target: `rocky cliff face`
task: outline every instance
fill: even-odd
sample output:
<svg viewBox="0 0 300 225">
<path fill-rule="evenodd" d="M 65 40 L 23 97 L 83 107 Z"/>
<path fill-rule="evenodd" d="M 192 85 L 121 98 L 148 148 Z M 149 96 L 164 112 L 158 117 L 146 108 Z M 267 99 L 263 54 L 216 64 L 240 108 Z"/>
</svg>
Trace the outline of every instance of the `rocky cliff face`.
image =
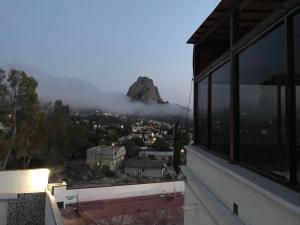
<svg viewBox="0 0 300 225">
<path fill-rule="evenodd" d="M 133 83 L 130 87 L 127 93 L 127 97 L 128 96 L 133 100 L 140 101 L 147 104 L 164 103 L 165 103 L 159 94 L 158 88 L 154 85 L 153 80 L 147 77 L 139 77 L 136 82 Z"/>
</svg>

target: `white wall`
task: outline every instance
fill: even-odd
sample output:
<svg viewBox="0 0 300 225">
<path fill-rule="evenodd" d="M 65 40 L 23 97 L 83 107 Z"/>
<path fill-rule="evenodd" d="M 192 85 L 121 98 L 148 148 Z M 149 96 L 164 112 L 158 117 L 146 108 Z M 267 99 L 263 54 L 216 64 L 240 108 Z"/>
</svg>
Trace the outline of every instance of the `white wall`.
<svg viewBox="0 0 300 225">
<path fill-rule="evenodd" d="M 300 208 L 287 198 L 300 200 L 300 195 L 294 191 L 280 185 L 237 165 L 231 164 L 222 159 L 200 150 L 193 149 L 194 147 L 187 147 L 187 165 L 184 169 L 184 173 L 187 178 L 186 182 L 188 187 L 185 194 L 188 196 L 194 195 L 194 203 L 200 202 L 208 212 L 207 214 L 211 216 L 212 221 L 222 221 L 222 224 L 269 225 L 300 225 Z M 196 214 L 201 215 L 201 209 L 192 211 L 190 210 L 185 210 L 185 220 L 187 225 L 216 224 L 214 223 L 201 223 L 197 220 L 191 218 L 197 218 Z M 237 203 L 239 211 L 237 217 L 232 213 L 233 203 Z M 276 194 L 271 190 L 280 190 L 280 194 Z M 237 221 L 233 223 L 233 219 L 239 219 L 241 223 Z M 186 202 L 187 206 L 191 202 Z"/>
<path fill-rule="evenodd" d="M 50 196 L 52 195 L 48 192 L 47 191 L 47 195 L 45 203 L 45 225 L 64 225 L 62 217 L 60 212 L 57 206 L 54 196 Z"/>
<path fill-rule="evenodd" d="M 4 171 L 0 171 L 0 193 L 28 193 L 41 192 L 45 192 L 48 182 L 49 170 L 47 169 L 34 169 L 32 170 L 26 170 Z"/>
<path fill-rule="evenodd" d="M 99 200 L 112 199 L 132 197 L 152 195 L 171 193 L 178 192 L 184 192 L 184 181 L 176 181 L 174 182 L 152 183 L 148 184 L 126 185 L 120 186 L 100 187 L 96 188 L 74 189 L 67 190 L 65 186 L 58 187 L 54 187 L 54 195 L 57 202 L 65 202 L 65 204 L 69 204 L 79 202 L 92 201 Z"/>
</svg>

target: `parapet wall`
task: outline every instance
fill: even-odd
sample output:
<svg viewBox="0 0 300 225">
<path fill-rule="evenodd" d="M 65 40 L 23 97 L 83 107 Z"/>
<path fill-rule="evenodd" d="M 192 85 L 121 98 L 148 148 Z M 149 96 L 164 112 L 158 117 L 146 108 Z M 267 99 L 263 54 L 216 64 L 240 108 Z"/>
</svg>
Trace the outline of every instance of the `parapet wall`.
<svg viewBox="0 0 300 225">
<path fill-rule="evenodd" d="M 47 169 L 33 169 L 31 170 L 24 170 L 4 171 L 0 171 L 0 194 L 13 194 L 30 193 L 45 192 L 46 189 L 48 184 L 48 180 L 49 170 Z"/>
<path fill-rule="evenodd" d="M 154 183 L 146 184 L 128 185 L 118 186 L 100 187 L 94 188 L 72 189 L 67 189 L 66 186 L 59 186 L 53 187 L 53 193 L 55 197 L 57 202 L 63 202 L 65 206 L 67 204 L 71 204 L 79 202 L 94 201 L 99 200 L 114 199 L 123 198 L 144 196 L 164 194 L 182 192 L 184 192 L 184 181 L 173 181 L 175 182 L 170 182 Z"/>
</svg>

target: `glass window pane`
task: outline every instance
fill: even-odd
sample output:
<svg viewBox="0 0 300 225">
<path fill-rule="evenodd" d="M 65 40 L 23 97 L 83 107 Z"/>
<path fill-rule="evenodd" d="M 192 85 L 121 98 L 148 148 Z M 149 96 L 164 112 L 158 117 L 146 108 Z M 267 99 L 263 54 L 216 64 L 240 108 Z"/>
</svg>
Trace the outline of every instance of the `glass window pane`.
<svg viewBox="0 0 300 225">
<path fill-rule="evenodd" d="M 298 165 L 297 181 L 300 182 L 300 13 L 298 13 L 294 18 L 294 37 L 295 57 L 295 63 L 296 85 L 296 135 L 297 153 Z"/>
<path fill-rule="evenodd" d="M 208 148 L 208 78 L 203 78 L 198 84 L 198 106 L 197 125 L 197 143 Z"/>
<path fill-rule="evenodd" d="M 229 113 L 230 105 L 230 73 L 229 62 L 220 67 L 211 74 L 211 135 L 211 149 L 216 152 L 224 155 L 229 156 L 230 146 L 230 131 L 229 127 L 230 123 L 230 117 Z"/>
<path fill-rule="evenodd" d="M 284 29 L 282 24 L 269 33 L 239 54 L 239 69 L 240 91 L 240 153 L 241 161 L 246 163 L 258 169 L 266 172 L 275 174 L 281 177 L 287 177 L 287 169 L 286 150 L 284 146 L 285 138 L 285 89 L 284 84 L 285 64 Z"/>
</svg>

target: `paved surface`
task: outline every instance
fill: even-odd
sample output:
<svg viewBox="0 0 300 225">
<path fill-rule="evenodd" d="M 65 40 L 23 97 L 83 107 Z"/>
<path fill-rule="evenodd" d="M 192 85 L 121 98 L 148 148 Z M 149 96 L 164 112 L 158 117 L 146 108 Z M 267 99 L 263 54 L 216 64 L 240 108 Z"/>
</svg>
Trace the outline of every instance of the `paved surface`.
<svg viewBox="0 0 300 225">
<path fill-rule="evenodd" d="M 159 195 L 138 197 L 109 200 L 86 202 L 81 203 L 77 205 L 70 206 L 66 209 L 62 210 L 62 214 L 65 225 L 132 225 L 183 225 L 183 212 L 182 208 L 184 199 L 182 194 L 171 194 L 167 195 Z"/>
</svg>

